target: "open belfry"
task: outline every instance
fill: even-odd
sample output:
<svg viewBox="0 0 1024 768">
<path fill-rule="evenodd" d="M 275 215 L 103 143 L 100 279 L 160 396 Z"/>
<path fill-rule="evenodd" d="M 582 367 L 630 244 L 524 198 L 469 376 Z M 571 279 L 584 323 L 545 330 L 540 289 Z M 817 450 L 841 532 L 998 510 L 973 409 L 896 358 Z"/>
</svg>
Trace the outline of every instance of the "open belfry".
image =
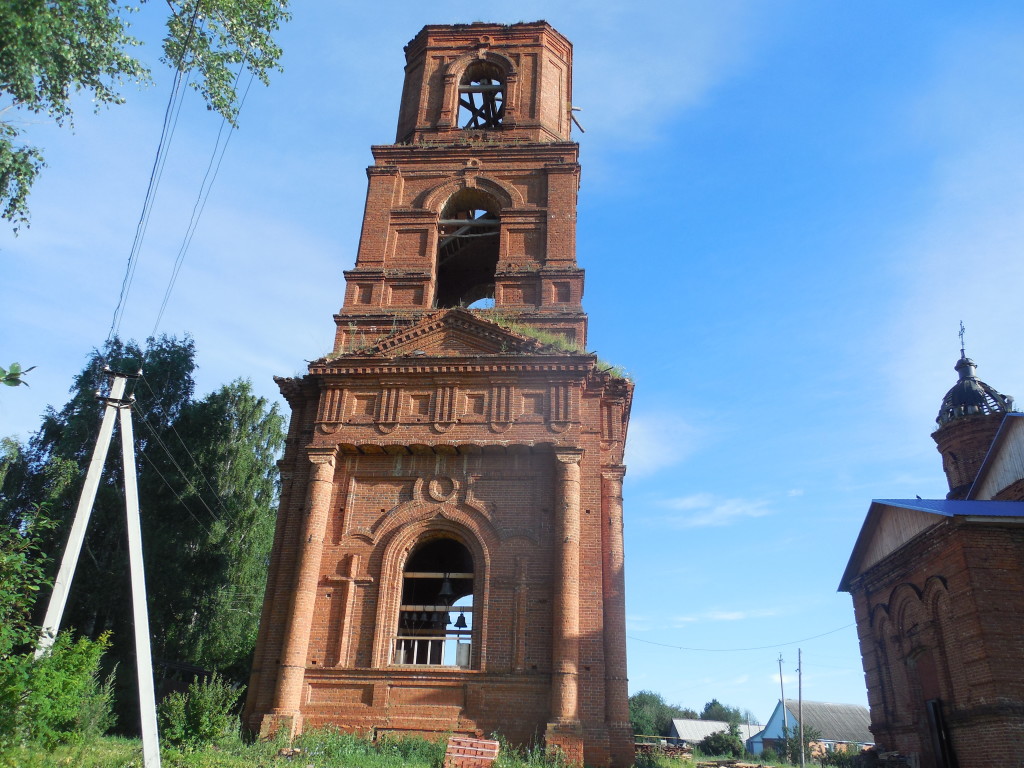
<svg viewBox="0 0 1024 768">
<path fill-rule="evenodd" d="M 634 764 L 627 698 L 623 560 L 622 463 L 633 385 L 586 351 L 587 317 L 582 308 L 584 273 L 574 257 L 579 146 L 570 139 L 572 45 L 546 22 L 425 27 L 409 44 L 396 143 L 374 147 L 358 255 L 347 281 L 332 354 L 311 363 L 307 376 L 277 380 L 293 412 L 282 468 L 280 509 L 245 716 L 247 726 L 266 735 L 330 725 L 352 731 L 405 734 L 503 734 L 511 743 L 545 742 L 576 764 L 626 766 Z"/>
</svg>

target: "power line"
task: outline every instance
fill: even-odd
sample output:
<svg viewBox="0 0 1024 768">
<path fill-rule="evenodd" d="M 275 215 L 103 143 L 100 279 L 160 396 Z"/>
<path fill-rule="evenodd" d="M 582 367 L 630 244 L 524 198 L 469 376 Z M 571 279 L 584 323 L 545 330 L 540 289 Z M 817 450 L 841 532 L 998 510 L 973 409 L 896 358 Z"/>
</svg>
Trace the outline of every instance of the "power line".
<svg viewBox="0 0 1024 768">
<path fill-rule="evenodd" d="M 137 404 L 133 404 L 133 408 L 138 412 L 143 423 L 149 430 L 157 444 L 164 452 L 183 480 L 193 492 L 200 503 L 207 511 L 214 523 L 220 522 L 221 518 L 211 509 L 190 479 L 186 475 L 184 470 L 173 455 L 153 425 L 149 423 L 141 409 Z M 151 465 L 167 486 L 174 491 L 167 480 L 151 460 Z M 202 524 L 186 505 L 186 507 L 197 523 Z M 209 529 L 203 526 L 207 533 L 211 533 Z"/>
<path fill-rule="evenodd" d="M 117 334 L 136 269 L 142 241 L 145 235 L 157 188 L 159 184 L 166 161 L 167 154 L 177 123 L 183 101 L 182 79 L 190 72 L 181 69 L 193 35 L 201 4 L 197 2 L 189 23 L 189 27 L 181 55 L 176 65 L 171 92 L 165 112 L 161 133 L 149 180 L 142 210 L 136 229 L 112 322 L 108 333 L 107 342 Z"/>
<path fill-rule="evenodd" d="M 230 130 L 222 146 L 221 138 L 228 121 L 226 117 L 222 117 L 213 150 L 196 199 L 188 225 L 176 258 L 168 284 L 152 330 L 151 335 L 155 336 L 167 306 L 187 251 L 193 238 L 213 185 L 216 179 L 228 145 L 233 134 Z M 240 112 L 253 82 L 254 75 L 250 75 L 249 81 L 239 103 L 238 111 Z M 243 61 L 235 80 L 236 89 L 245 66 Z"/>
<path fill-rule="evenodd" d="M 177 430 L 173 422 L 169 422 L 168 426 L 176 437 L 198 473 L 203 480 L 215 499 L 218 506 L 224 515 L 228 515 L 228 511 L 224 508 L 219 492 L 215 489 L 210 481 L 206 476 L 198 462 Z M 140 378 L 146 385 L 153 397 L 157 397 L 156 393 L 143 374 Z M 183 471 L 175 460 L 175 465 L 183 474 Z M 145 421 L 146 414 L 141 414 L 141 409 L 137 408 Z M 153 432 L 158 441 L 162 444 L 162 440 Z M 219 521 L 221 517 L 215 516 L 215 519 Z"/>
<path fill-rule="evenodd" d="M 196 523 L 208 536 L 212 536 L 208 527 L 193 513 L 191 509 L 173 486 L 169 482 L 151 458 L 143 453 L 139 453 L 142 457 L 156 473 L 167 488 L 172 492 L 179 502 L 189 515 Z"/>
<path fill-rule="evenodd" d="M 838 628 L 813 636 L 796 640 L 757 647 L 741 648 L 700 648 L 679 646 L 656 642 L 632 636 L 626 636 L 629 639 L 648 644 L 681 650 L 700 652 L 735 652 L 765 650 L 801 643 L 820 638 L 840 631 L 855 626 L 855 623 L 851 623 Z"/>
</svg>

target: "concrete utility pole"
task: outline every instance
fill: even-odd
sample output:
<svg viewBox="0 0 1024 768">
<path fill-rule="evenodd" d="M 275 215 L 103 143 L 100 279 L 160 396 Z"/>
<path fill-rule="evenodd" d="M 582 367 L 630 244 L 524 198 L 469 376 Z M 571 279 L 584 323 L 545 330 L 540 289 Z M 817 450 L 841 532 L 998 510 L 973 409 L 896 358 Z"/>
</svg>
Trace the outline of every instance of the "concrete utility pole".
<svg viewBox="0 0 1024 768">
<path fill-rule="evenodd" d="M 141 371 L 135 376 L 106 370 L 113 380 L 109 397 L 98 397 L 104 404 L 104 414 L 65 551 L 49 602 L 36 652 L 36 659 L 48 652 L 52 646 L 62 619 L 70 586 L 78 561 L 111 440 L 115 415 L 119 414 L 124 475 L 128 541 L 142 737 L 145 768 L 160 768 L 160 758 L 148 616 L 142 554 L 142 545 L 131 409 L 135 397 L 123 398 L 127 378 L 140 378 Z"/>
<path fill-rule="evenodd" d="M 800 749 L 800 767 L 804 768 L 805 764 L 804 721 L 802 710 L 802 649 L 798 649 L 798 717 Z"/>
<path fill-rule="evenodd" d="M 126 379 L 120 376 L 115 376 L 108 399 L 104 397 L 105 406 L 100 429 L 87 472 L 64 554 L 53 588 L 43 623 L 42 630 L 35 655 L 37 659 L 49 650 L 53 643 L 65 608 L 71 581 L 78 562 L 88 523 L 95 500 L 102 471 L 109 448 L 117 409 L 113 403 L 120 402 L 124 392 Z"/>
<path fill-rule="evenodd" d="M 779 658 L 780 690 L 780 702 L 782 706 L 782 712 L 784 729 L 783 730 L 784 738 L 783 745 L 783 756 L 785 760 L 789 760 L 788 740 L 789 736 L 788 729 L 788 717 L 784 692 L 783 671 L 783 658 L 781 652 Z"/>
</svg>

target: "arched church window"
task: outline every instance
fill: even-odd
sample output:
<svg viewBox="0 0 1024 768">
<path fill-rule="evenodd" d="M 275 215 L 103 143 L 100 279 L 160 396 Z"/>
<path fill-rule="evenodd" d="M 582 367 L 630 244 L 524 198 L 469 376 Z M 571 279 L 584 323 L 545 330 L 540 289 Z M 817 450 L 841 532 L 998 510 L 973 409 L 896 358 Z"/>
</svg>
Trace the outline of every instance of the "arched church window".
<svg viewBox="0 0 1024 768">
<path fill-rule="evenodd" d="M 500 127 L 504 116 L 504 101 L 505 95 L 504 72 L 497 64 L 478 60 L 466 68 L 459 85 L 459 126 L 464 129 L 492 129 Z"/>
<path fill-rule="evenodd" d="M 435 307 L 442 308 L 472 305 L 480 300 L 494 298 L 495 273 L 499 255 L 500 225 L 499 208 L 493 197 L 475 188 L 465 188 L 452 196 L 441 212 L 439 227 Z"/>
<path fill-rule="evenodd" d="M 397 632 L 393 645 L 392 663 L 398 665 L 426 665 L 471 668 L 473 663 L 472 642 L 474 612 L 473 597 L 474 580 L 473 557 L 465 546 L 452 538 L 436 538 L 418 545 L 410 555 L 403 570 L 402 593 Z"/>
</svg>

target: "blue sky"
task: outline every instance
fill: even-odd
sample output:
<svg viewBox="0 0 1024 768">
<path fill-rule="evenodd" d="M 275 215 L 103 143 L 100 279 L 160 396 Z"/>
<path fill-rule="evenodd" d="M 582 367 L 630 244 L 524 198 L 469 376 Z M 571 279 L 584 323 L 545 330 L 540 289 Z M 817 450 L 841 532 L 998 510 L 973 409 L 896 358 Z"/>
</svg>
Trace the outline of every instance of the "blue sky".
<svg viewBox="0 0 1024 768">
<path fill-rule="evenodd" d="M 330 349 L 344 278 L 355 257 L 371 144 L 394 141 L 405 44 L 425 23 L 546 19 L 575 43 L 574 96 L 582 123 L 578 258 L 586 273 L 591 348 L 632 372 L 637 384 L 628 451 L 626 514 L 630 686 L 699 710 L 712 696 L 766 719 L 778 697 L 778 655 L 783 654 L 787 695 L 794 694 L 797 647 L 803 648 L 806 699 L 866 704 L 850 599 L 835 590 L 871 498 L 941 497 L 947 488 L 930 434 L 941 397 L 953 382 L 960 320 L 981 377 L 1002 392 L 1024 396 L 1024 360 L 1018 351 L 1024 323 L 1017 301 L 1024 268 L 1024 7 L 1015 2 L 564 2 L 478 3 L 467 17 L 465 3 L 301 4 L 282 36 L 285 72 L 250 91 L 159 331 L 195 335 L 201 392 L 239 376 L 251 378 L 260 393 L 278 398 L 271 376 L 293 374 Z M 127 104 L 94 115 L 83 101 L 72 133 L 34 120 L 26 126 L 51 163 L 32 194 L 32 225 L 17 237 L 0 231 L 4 333 L 0 363 L 35 364 L 30 387 L 0 392 L 0 434 L 29 435 L 47 403 L 59 405 L 89 350 L 106 338 L 146 185 L 169 87 L 168 74 L 156 68 L 156 83 L 142 92 L 126 87 Z M 150 334 L 220 123 L 193 96 L 185 101 L 121 328 L 125 337 Z M 147 39 L 162 8 L 154 2 L 139 15 L 139 34 Z"/>
</svg>

